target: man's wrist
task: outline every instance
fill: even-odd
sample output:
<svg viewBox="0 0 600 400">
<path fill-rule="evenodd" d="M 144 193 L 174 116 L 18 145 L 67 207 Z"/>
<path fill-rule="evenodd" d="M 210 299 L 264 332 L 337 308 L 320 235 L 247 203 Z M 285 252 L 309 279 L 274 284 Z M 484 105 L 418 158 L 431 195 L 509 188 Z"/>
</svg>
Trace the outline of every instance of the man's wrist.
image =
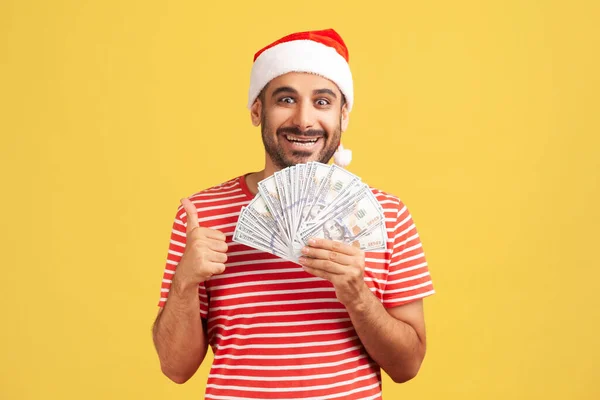
<svg viewBox="0 0 600 400">
<path fill-rule="evenodd" d="M 352 297 L 352 300 L 345 305 L 348 312 L 352 314 L 362 314 L 366 312 L 370 307 L 372 303 L 375 298 L 364 281 L 357 295 Z"/>
<path fill-rule="evenodd" d="M 188 279 L 182 274 L 176 272 L 172 280 L 171 289 L 174 293 L 180 297 L 187 298 L 191 296 L 197 296 L 198 290 L 198 283 L 192 281 Z"/>
</svg>

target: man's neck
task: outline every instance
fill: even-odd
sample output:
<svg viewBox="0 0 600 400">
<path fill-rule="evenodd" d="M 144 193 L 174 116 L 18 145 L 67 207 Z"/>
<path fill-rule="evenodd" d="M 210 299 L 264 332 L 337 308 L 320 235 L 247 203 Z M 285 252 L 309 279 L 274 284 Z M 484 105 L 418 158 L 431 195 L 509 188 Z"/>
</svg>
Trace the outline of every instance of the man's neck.
<svg viewBox="0 0 600 400">
<path fill-rule="evenodd" d="M 258 182 L 259 182 L 265 178 L 265 170 L 262 170 L 262 171 L 250 173 L 245 176 L 245 179 L 246 185 L 251 193 L 255 196 L 258 192 Z"/>
<path fill-rule="evenodd" d="M 251 193 L 255 195 L 258 193 L 258 183 L 262 180 L 267 178 L 274 174 L 279 169 L 272 163 L 270 159 L 266 156 L 265 164 L 265 168 L 260 171 L 247 174 L 245 177 L 246 184 Z"/>
</svg>

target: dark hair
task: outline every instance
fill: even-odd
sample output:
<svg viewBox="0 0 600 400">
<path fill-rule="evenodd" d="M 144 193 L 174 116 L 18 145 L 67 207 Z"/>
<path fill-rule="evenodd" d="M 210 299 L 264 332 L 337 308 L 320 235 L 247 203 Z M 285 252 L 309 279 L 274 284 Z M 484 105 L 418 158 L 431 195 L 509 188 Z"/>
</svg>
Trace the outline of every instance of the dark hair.
<svg viewBox="0 0 600 400">
<path fill-rule="evenodd" d="M 265 93 L 267 86 L 267 84 L 260 92 L 257 97 L 261 102 L 263 105 L 265 102 Z"/>
</svg>

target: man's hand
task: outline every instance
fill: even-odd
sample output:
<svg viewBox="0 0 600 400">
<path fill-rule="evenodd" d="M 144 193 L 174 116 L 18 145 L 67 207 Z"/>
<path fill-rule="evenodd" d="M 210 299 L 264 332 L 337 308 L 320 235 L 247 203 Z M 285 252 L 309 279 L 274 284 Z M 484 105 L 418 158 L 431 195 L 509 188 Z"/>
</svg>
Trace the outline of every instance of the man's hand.
<svg viewBox="0 0 600 400">
<path fill-rule="evenodd" d="M 212 229 L 200 227 L 198 221 L 196 208 L 189 199 L 185 198 L 180 201 L 187 213 L 186 245 L 184 253 L 176 271 L 175 278 L 180 285 L 187 286 L 196 285 L 207 280 L 212 276 L 216 274 L 220 274 L 225 270 L 226 254 L 228 247 L 225 240 L 225 236 L 222 232 Z"/>
<path fill-rule="evenodd" d="M 325 279 L 331 282 L 335 289 L 338 300 L 348 308 L 360 301 L 365 292 L 369 290 L 364 281 L 365 256 L 363 251 L 356 247 L 343 243 L 325 239 L 310 239 L 307 246 L 302 249 L 303 256 L 299 260 L 300 263 L 308 273 Z"/>
<path fill-rule="evenodd" d="M 163 373 L 176 383 L 184 383 L 193 376 L 204 359 L 208 348 L 208 341 L 199 310 L 199 301 L 198 284 L 207 280 L 213 275 L 222 273 L 225 269 L 227 245 L 225 241 L 225 235 L 217 230 L 200 227 L 198 222 L 197 209 L 189 199 L 185 198 L 180 201 L 187 215 L 186 244 L 182 257 L 177 266 L 166 304 L 157 317 L 153 329 L 153 338 Z"/>
<path fill-rule="evenodd" d="M 308 273 L 328 280 L 333 284 L 338 299 L 346 308 L 355 329 L 363 345 L 373 360 L 396 382 L 404 382 L 413 378 L 417 374 L 425 355 L 425 331 L 422 300 L 386 310 L 382 304 L 372 293 L 364 281 L 365 255 L 360 249 L 349 245 L 324 239 L 311 239 L 303 251 L 304 256 L 298 260 Z"/>
</svg>

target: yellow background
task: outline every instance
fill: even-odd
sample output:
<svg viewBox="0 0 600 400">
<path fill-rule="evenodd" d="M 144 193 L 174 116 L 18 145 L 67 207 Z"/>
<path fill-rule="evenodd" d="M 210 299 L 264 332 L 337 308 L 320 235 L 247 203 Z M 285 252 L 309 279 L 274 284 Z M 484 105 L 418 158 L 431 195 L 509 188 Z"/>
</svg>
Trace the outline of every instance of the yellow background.
<svg viewBox="0 0 600 400">
<path fill-rule="evenodd" d="M 420 376 L 403 386 L 384 380 L 385 399 L 597 399 L 600 349 L 598 281 L 600 134 L 600 3 L 596 1 L 503 1 L 319 2 L 83 1 L 0 1 L 0 118 L 2 297 L 0 340 L 0 399 L 201 399 L 209 362 L 185 386 L 175 385 L 161 375 L 149 333 L 155 314 L 172 221 L 180 198 L 264 165 L 259 130 L 252 127 L 245 104 L 253 53 L 271 41 L 292 31 L 335 27 L 349 45 L 357 100 L 344 144 L 355 151 L 351 170 L 370 184 L 398 195 L 408 204 L 421 234 L 438 294 L 426 301 L 429 348 Z"/>
</svg>

